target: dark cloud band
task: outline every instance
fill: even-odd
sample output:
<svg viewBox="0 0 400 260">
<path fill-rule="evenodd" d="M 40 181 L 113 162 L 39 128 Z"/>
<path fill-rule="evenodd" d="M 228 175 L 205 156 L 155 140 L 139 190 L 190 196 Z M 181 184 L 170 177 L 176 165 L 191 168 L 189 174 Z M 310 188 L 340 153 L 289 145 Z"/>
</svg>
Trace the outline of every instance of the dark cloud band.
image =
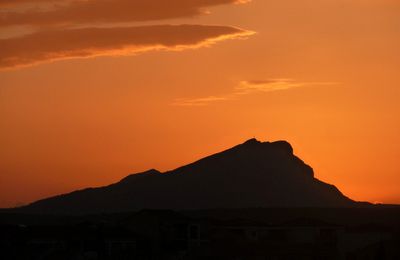
<svg viewBox="0 0 400 260">
<path fill-rule="evenodd" d="M 155 26 L 122 27 L 114 28 L 97 28 L 71 29 L 48 31 L 43 31 L 20 37 L 0 40 L 0 67 L 2 69 L 45 62 L 55 60 L 73 58 L 83 58 L 96 56 L 113 55 L 127 55 L 150 50 L 166 49 L 169 50 L 177 50 L 200 47 L 204 45 L 209 45 L 221 40 L 246 36 L 251 34 L 251 32 L 233 27 L 225 26 L 183 25 L 159 25 Z"/>
<path fill-rule="evenodd" d="M 43 26 L 46 25 L 65 25 L 78 24 L 127 22 L 150 21 L 185 17 L 197 15 L 203 13 L 203 8 L 211 6 L 244 2 L 239 0 L 76 0 L 74 1 L 58 1 L 54 4 L 53 8 L 41 10 L 40 8 L 29 8 L 24 11 L 10 11 L 0 13 L 0 26 L 29 25 Z M 15 1 L 4 0 L 0 1 L 0 5 L 24 3 L 25 2 L 34 2 L 36 1 L 20 0 Z M 41 0 L 35 4 L 39 5 L 47 1 Z"/>
</svg>

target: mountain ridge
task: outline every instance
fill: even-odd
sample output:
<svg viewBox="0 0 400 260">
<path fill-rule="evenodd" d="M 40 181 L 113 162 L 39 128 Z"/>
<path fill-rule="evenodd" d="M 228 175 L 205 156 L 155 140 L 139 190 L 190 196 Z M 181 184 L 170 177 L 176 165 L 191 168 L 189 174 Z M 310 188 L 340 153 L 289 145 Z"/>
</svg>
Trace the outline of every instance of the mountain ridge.
<svg viewBox="0 0 400 260">
<path fill-rule="evenodd" d="M 117 182 L 106 186 L 79 190 L 40 200 L 23 207 L 16 209 L 20 212 L 35 213 L 68 214 L 85 214 L 129 211 L 147 208 L 180 210 L 187 209 L 238 208 L 265 207 L 356 207 L 360 204 L 343 195 L 334 185 L 326 183 L 315 178 L 313 169 L 294 154 L 292 146 L 287 141 L 261 142 L 254 138 L 224 151 L 208 156 L 189 164 L 163 173 L 154 169 L 135 174 L 129 175 Z"/>
</svg>

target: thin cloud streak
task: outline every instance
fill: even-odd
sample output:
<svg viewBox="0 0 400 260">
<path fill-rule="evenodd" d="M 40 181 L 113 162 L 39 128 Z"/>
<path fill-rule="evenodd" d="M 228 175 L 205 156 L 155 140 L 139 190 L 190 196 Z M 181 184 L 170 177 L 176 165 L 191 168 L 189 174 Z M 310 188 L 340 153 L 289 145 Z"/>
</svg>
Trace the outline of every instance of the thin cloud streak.
<svg viewBox="0 0 400 260">
<path fill-rule="evenodd" d="M 179 99 L 175 101 L 172 105 L 181 106 L 204 106 L 214 102 L 230 100 L 232 99 L 232 97 L 227 95 L 228 96 L 211 96 L 203 98 L 187 99 Z"/>
<path fill-rule="evenodd" d="M 148 0 L 78 0 L 74 1 L 49 1 L 53 8 L 47 9 L 41 9 L 39 6 L 47 1 L 40 1 L 35 8 L 30 8 L 23 11 L 8 11 L 0 13 L 0 26 L 30 25 L 35 26 L 44 26 L 67 25 L 105 23 L 130 22 L 149 21 L 189 17 L 199 15 L 205 13 L 204 8 L 226 4 L 236 4 L 249 2 L 245 0 Z M 23 0 L 19 0 L 13 3 L 8 0 L 3 0 L 0 5 L 17 5 L 23 3 L 31 3 L 34 1 Z"/>
<path fill-rule="evenodd" d="M 63 0 L 0 0 L 0 6 L 15 6 L 27 4 L 32 4 L 47 3 L 64 2 Z"/>
<path fill-rule="evenodd" d="M 255 92 L 269 92 L 285 90 L 309 86 L 335 85 L 337 85 L 337 82 L 298 82 L 292 79 L 272 79 L 268 80 L 260 80 L 244 81 L 240 82 L 239 86 L 235 88 L 236 92 L 233 94 L 240 95 L 245 94 L 249 94 Z"/>
<path fill-rule="evenodd" d="M 224 101 L 235 100 L 242 96 L 247 95 L 265 92 L 269 92 L 282 91 L 303 87 L 318 86 L 323 86 L 336 85 L 340 83 L 334 82 L 298 82 L 292 79 L 269 79 L 267 80 L 259 80 L 241 81 L 234 89 L 232 93 L 227 94 L 219 96 L 211 96 L 203 98 L 185 99 L 178 99 L 173 102 L 172 105 L 179 106 L 205 106 L 214 103 Z"/>
<path fill-rule="evenodd" d="M 176 51 L 197 48 L 214 44 L 217 42 L 230 39 L 244 38 L 254 33 L 237 28 L 226 26 L 186 25 L 156 25 L 154 26 L 120 27 L 114 28 L 96 28 L 70 29 L 38 32 L 20 37 L 7 39 L 0 39 L 0 69 L 12 68 L 57 60 L 76 58 L 85 58 L 97 56 L 107 56 L 130 55 L 152 50 L 172 50 Z"/>
</svg>

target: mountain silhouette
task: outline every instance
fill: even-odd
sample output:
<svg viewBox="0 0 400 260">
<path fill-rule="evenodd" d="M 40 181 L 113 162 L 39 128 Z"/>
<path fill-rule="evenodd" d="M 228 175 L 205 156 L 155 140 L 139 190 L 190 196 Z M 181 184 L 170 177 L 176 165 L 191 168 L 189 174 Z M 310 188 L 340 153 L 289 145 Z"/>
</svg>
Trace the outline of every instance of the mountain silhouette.
<svg viewBox="0 0 400 260">
<path fill-rule="evenodd" d="M 18 211 L 29 213 L 73 214 L 82 214 L 130 211 L 144 209 L 194 209 L 231 208 L 276 207 L 352 207 L 359 204 L 345 196 L 334 186 L 315 179 L 313 169 L 293 154 L 293 147 L 287 141 L 267 142 L 261 142 L 255 139 L 251 139 L 242 144 L 171 171 L 163 173 L 156 170 L 151 170 L 141 173 L 129 175 L 117 183 L 108 186 L 96 188 L 90 188 L 41 200 L 18 209 Z"/>
</svg>

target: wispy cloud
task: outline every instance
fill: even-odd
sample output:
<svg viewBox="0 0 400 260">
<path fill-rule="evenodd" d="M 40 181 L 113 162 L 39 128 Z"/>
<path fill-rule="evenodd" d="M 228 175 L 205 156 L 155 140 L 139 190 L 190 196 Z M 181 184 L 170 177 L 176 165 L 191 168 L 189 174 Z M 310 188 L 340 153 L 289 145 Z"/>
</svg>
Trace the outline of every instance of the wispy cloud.
<svg viewBox="0 0 400 260">
<path fill-rule="evenodd" d="M 239 86 L 237 87 L 236 88 L 237 94 L 247 94 L 253 92 L 269 92 L 283 90 L 287 90 L 293 88 L 303 87 L 304 86 L 308 84 L 306 83 L 297 82 L 291 79 L 273 79 L 271 80 L 258 80 L 244 81 L 240 82 Z"/>
<path fill-rule="evenodd" d="M 29 65 L 56 60 L 74 58 L 86 58 L 96 56 L 100 56 L 131 55 L 140 52 L 155 50 L 181 50 L 211 45 L 219 41 L 244 37 L 253 33 L 235 27 L 223 26 L 187 25 L 157 25 L 155 26 L 120 27 L 118 28 L 92 28 L 43 31 L 20 37 L 8 39 L 0 39 L 0 69 L 16 67 Z"/>
<path fill-rule="evenodd" d="M 269 92 L 285 90 L 296 88 L 309 86 L 336 85 L 339 83 L 335 82 L 299 82 L 292 79 L 270 79 L 268 80 L 259 80 L 243 81 L 234 89 L 236 90 L 235 94 L 249 94 L 255 92 Z"/>
<path fill-rule="evenodd" d="M 35 8 L 26 8 L 19 10 L 14 8 L 10 11 L 0 12 L 0 26 L 30 25 L 43 26 L 86 24 L 125 22 L 150 21 L 194 16 L 206 13 L 204 8 L 225 4 L 235 4 L 249 2 L 241 0 L 84 0 L 56 1 L 52 0 L 48 1 L 42 0 L 37 1 L 21 0 L 0 0 L 0 6 L 10 6 L 14 7 L 23 4 L 34 4 Z M 40 7 L 46 6 L 45 9 Z"/>
<path fill-rule="evenodd" d="M 207 97 L 202 98 L 186 99 L 177 99 L 173 104 L 173 105 L 182 106 L 204 106 L 214 102 L 230 100 L 232 98 L 228 96 L 209 96 Z"/>
<path fill-rule="evenodd" d="M 61 0 L 0 0 L 0 6 L 15 6 L 29 4 L 34 3 L 39 4 L 37 3 L 55 2 L 64 2 Z"/>
<path fill-rule="evenodd" d="M 53 3 L 62 3 L 81 2 L 108 1 L 106 0 L 0 0 L 0 6 L 16 6 L 28 4 L 32 4 Z M 251 2 L 251 0 L 170 0 L 171 3 L 181 3 L 185 1 L 190 4 L 201 4 L 208 5 L 230 3 L 244 3 Z M 138 3 L 142 2 L 142 3 L 147 1 L 148 2 L 157 3 L 164 0 L 130 0 L 131 2 Z M 107 0 L 116 2 L 122 0 Z"/>
<path fill-rule="evenodd" d="M 244 38 L 254 33 L 231 26 L 189 25 L 165 25 L 161 24 L 132 26 L 136 22 L 159 23 L 160 20 L 194 16 L 206 13 L 204 8 L 225 4 L 238 4 L 248 2 L 248 0 L 107 0 L 0 0 L 0 28 L 4 28 L 0 40 L 0 69 L 13 68 L 64 59 L 79 58 L 87 58 L 96 56 L 129 55 L 152 50 L 181 50 L 197 48 L 211 45 L 217 42 L 229 39 Z M 11 29 L 15 26 L 24 26 L 15 31 L 20 33 L 16 35 Z M 129 26 L 121 27 L 121 23 Z"/>
<path fill-rule="evenodd" d="M 256 80 L 242 81 L 231 91 L 233 92 L 218 96 L 212 96 L 201 98 L 184 98 L 175 100 L 171 105 L 182 106 L 204 106 L 208 105 L 212 103 L 231 100 L 235 100 L 241 97 L 241 96 L 265 92 L 283 91 L 302 87 L 319 86 L 323 86 L 336 85 L 340 83 L 334 82 L 299 82 L 292 79 L 268 79 L 266 80 Z"/>
</svg>

